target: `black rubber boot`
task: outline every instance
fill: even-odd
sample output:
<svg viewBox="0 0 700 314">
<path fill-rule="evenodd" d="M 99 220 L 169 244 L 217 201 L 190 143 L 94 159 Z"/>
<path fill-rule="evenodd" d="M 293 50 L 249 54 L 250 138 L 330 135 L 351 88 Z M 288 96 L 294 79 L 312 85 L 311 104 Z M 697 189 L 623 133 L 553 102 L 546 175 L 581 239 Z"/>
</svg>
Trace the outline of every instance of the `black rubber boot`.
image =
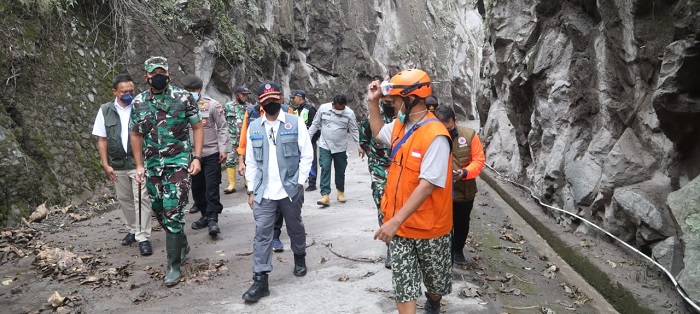
<svg viewBox="0 0 700 314">
<path fill-rule="evenodd" d="M 169 287 L 175 285 L 180 282 L 181 276 L 180 267 L 181 265 L 184 240 L 184 234 L 180 233 L 176 234 L 168 233 L 166 237 L 166 249 L 168 261 L 166 275 L 165 274 L 164 284 Z"/>
<path fill-rule="evenodd" d="M 427 300 L 424 306 L 424 313 L 429 314 L 439 314 L 441 305 L 440 302 L 441 298 L 437 300 L 432 300 L 429 295 L 428 292 L 425 292 L 425 297 L 426 295 Z"/>
<path fill-rule="evenodd" d="M 294 275 L 298 277 L 305 276 L 307 272 L 307 268 L 305 262 L 305 253 L 301 254 L 294 254 L 294 265 L 295 263 L 294 270 Z"/>
<path fill-rule="evenodd" d="M 254 282 L 250 288 L 246 291 L 242 297 L 246 302 L 256 302 L 262 298 L 269 295 L 268 274 L 266 273 L 255 273 L 253 277 Z"/>
<path fill-rule="evenodd" d="M 187 237 L 183 230 L 182 234 L 183 240 L 183 244 L 181 256 L 181 262 L 185 260 L 187 253 L 188 255 L 190 251 L 190 247 L 188 243 Z"/>
</svg>

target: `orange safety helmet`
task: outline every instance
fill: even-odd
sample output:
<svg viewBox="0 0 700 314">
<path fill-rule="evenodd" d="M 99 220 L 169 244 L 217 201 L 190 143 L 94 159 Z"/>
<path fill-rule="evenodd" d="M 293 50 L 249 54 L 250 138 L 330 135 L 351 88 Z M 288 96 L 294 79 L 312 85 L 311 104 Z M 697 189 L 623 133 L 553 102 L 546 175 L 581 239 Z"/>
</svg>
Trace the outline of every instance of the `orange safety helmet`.
<svg viewBox="0 0 700 314">
<path fill-rule="evenodd" d="M 405 97 L 412 95 L 423 99 L 432 94 L 432 87 L 430 78 L 426 72 L 416 69 L 408 69 L 398 73 L 391 78 L 389 82 L 385 82 L 381 84 L 383 96 L 396 96 Z"/>
</svg>

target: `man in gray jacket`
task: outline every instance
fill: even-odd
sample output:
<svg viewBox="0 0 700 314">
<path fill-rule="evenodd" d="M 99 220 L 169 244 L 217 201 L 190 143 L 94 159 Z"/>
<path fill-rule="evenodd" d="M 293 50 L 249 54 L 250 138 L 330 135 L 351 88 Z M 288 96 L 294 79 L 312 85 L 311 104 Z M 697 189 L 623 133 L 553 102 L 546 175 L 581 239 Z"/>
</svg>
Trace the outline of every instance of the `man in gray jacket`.
<svg viewBox="0 0 700 314">
<path fill-rule="evenodd" d="M 190 92 L 197 103 L 202 119 L 204 131 L 204 141 L 201 160 L 202 172 L 192 176 L 192 194 L 194 205 L 202 215 L 200 219 L 192 223 L 192 229 L 201 229 L 207 227 L 210 236 L 215 237 L 221 232 L 218 224 L 218 215 L 222 212 L 223 206 L 220 201 L 219 187 L 221 182 L 221 163 L 225 162 L 229 148 L 229 140 L 227 132 L 227 124 L 223 107 L 218 101 L 201 95 L 203 82 L 199 77 L 192 75 L 187 75 L 180 80 L 184 88 Z"/>
<path fill-rule="evenodd" d="M 340 94 L 335 96 L 332 103 L 328 103 L 321 105 L 308 132 L 312 138 L 316 132 L 320 130 L 321 134 L 318 145 L 319 147 L 319 161 L 321 168 L 321 180 L 320 184 L 322 197 L 317 202 L 317 204 L 326 207 L 330 205 L 329 193 L 330 195 L 331 164 L 334 163 L 335 173 L 335 180 L 338 201 L 342 203 L 346 202 L 346 198 L 344 194 L 345 172 L 347 165 L 347 150 L 348 138 L 347 134 L 350 133 L 357 146 L 360 157 L 364 157 L 365 153 L 359 144 L 359 132 L 355 114 L 347 105 L 346 95 Z"/>
</svg>

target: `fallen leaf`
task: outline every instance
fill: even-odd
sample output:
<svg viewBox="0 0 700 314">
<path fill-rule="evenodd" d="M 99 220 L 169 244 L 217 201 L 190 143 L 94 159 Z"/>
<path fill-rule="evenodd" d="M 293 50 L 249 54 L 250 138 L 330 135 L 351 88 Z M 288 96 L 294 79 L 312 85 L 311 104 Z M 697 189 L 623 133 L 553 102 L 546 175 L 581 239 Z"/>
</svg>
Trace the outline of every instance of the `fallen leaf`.
<svg viewBox="0 0 700 314">
<path fill-rule="evenodd" d="M 618 265 L 614 262 L 610 260 L 605 261 L 613 268 L 616 268 L 617 266 Z"/>
<path fill-rule="evenodd" d="M 324 257 L 322 257 L 320 263 L 321 264 L 323 264 L 329 260 L 330 259 L 328 259 Z"/>
<path fill-rule="evenodd" d="M 338 281 L 343 282 L 345 282 L 349 280 L 349 276 L 345 275 L 342 275 L 338 280 Z"/>
<path fill-rule="evenodd" d="M 7 286 L 14 280 L 12 279 L 7 279 L 3 281 L 2 280 L 2 285 Z"/>
<path fill-rule="evenodd" d="M 47 300 L 50 305 L 54 308 L 57 308 L 63 304 L 66 298 L 65 297 L 61 297 L 59 293 L 56 290 Z"/>
</svg>

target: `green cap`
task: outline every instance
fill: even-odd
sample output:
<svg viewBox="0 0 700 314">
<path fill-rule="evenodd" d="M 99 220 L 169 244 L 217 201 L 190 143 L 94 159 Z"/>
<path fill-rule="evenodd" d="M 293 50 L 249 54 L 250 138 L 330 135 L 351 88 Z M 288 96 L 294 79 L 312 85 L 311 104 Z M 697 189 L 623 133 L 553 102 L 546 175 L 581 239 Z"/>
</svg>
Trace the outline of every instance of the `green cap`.
<svg viewBox="0 0 700 314">
<path fill-rule="evenodd" d="M 162 68 L 167 71 L 168 69 L 168 63 L 166 58 L 164 57 L 154 56 L 156 57 L 151 57 L 144 62 L 144 69 L 148 72 L 152 72 L 156 69 L 158 68 Z"/>
</svg>

